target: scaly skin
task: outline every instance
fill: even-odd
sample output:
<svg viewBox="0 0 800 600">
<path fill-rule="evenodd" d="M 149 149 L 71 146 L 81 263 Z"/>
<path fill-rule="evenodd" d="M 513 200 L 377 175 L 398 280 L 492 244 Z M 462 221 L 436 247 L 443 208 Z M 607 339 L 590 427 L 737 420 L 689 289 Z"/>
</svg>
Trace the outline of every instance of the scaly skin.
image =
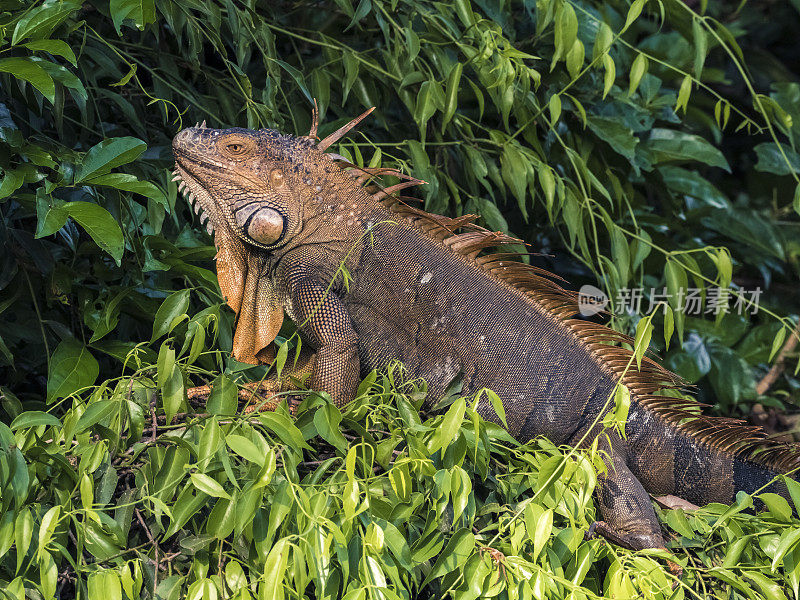
<svg viewBox="0 0 800 600">
<path fill-rule="evenodd" d="M 457 376 L 463 377 L 464 394 L 490 387 L 502 398 L 510 433 L 522 442 L 540 434 L 559 444 L 589 444 L 596 438 L 609 457 L 609 472 L 601 478 L 598 495 L 605 533 L 617 542 L 636 549 L 665 546 L 649 495 L 674 494 L 694 503 L 730 502 L 739 489 L 751 492 L 768 483 L 794 459 L 793 448 L 776 448 L 789 458 L 762 461 L 738 441 L 727 441 L 736 430 L 729 421 L 690 416 L 681 401 L 658 395 L 659 388 L 678 386 L 676 377 L 648 359 L 638 372 L 625 350 L 600 343 L 625 337 L 595 325 L 570 320 L 569 295 L 535 270 L 500 254 L 485 259 L 480 249 L 511 239 L 470 225 L 470 218 L 452 220 L 401 207 L 386 192 L 370 193 L 337 158 L 323 152 L 331 140 L 315 145 L 312 138 L 240 129 L 215 130 L 201 126 L 183 130 L 173 139 L 177 175 L 185 192 L 197 202 L 215 235 L 218 277 L 224 296 L 237 315 L 233 354 L 238 360 L 255 364 L 273 361 L 273 342 L 285 313 L 297 324 L 305 348 L 314 349 L 301 360 L 309 388 L 328 391 L 339 407 L 353 399 L 360 377 L 393 361 L 401 361 L 411 376 L 425 379 L 434 398 Z M 625 439 L 600 426 L 618 380 L 632 392 Z M 484 418 L 500 421 L 488 401 L 477 407 Z M 785 484 L 776 481 L 765 489 L 787 495 Z M 763 433 L 741 429 L 763 446 Z M 346 286 L 342 266 L 351 279 Z M 466 234 L 454 232 L 467 225 Z M 689 416 L 692 424 L 679 426 Z"/>
</svg>

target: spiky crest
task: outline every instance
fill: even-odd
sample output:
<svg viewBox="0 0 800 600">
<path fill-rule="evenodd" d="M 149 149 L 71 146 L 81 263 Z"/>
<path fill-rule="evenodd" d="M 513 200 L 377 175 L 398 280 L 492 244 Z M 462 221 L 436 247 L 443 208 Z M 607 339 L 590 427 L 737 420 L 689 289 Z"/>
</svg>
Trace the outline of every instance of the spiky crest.
<svg viewBox="0 0 800 600">
<path fill-rule="evenodd" d="M 523 241 L 500 232 L 493 232 L 475 224 L 476 214 L 452 218 L 427 212 L 408 205 L 396 193 L 402 190 L 425 182 L 391 169 L 372 169 L 357 167 L 339 157 L 342 168 L 360 170 L 363 174 L 356 177 L 356 183 L 363 185 L 377 176 L 391 175 L 405 180 L 390 187 L 370 191 L 375 199 L 392 212 L 502 285 L 521 294 L 536 307 L 552 317 L 556 326 L 564 327 L 578 339 L 606 372 L 629 389 L 632 397 L 642 406 L 706 447 L 779 472 L 790 472 L 800 468 L 800 445 L 770 439 L 762 428 L 748 425 L 738 419 L 706 416 L 698 412 L 705 405 L 683 397 L 667 395 L 671 389 L 686 393 L 687 387 L 680 377 L 647 356 L 643 357 L 638 369 L 632 350 L 615 344 L 633 345 L 633 338 L 603 325 L 573 318 L 579 311 L 577 293 L 563 288 L 557 281 L 566 282 L 563 278 L 543 269 L 517 260 L 522 253 L 504 251 L 481 255 L 488 248 L 511 245 L 527 245 Z M 340 139 L 373 111 L 373 107 L 321 141 L 317 147 L 323 151 Z"/>
<path fill-rule="evenodd" d="M 324 151 L 334 143 L 340 139 L 361 122 L 365 118 L 375 110 L 375 107 L 372 107 L 337 130 L 319 142 L 317 146 L 319 150 Z"/>
</svg>

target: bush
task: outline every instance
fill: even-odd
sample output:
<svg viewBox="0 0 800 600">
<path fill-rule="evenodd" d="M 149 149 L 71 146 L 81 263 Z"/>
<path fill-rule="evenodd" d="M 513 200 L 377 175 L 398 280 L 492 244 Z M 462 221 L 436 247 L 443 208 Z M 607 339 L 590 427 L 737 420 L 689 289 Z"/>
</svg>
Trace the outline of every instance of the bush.
<svg viewBox="0 0 800 600">
<path fill-rule="evenodd" d="M 210 126 L 269 127 L 302 135 L 309 127 L 312 98 L 320 104 L 322 137 L 371 105 L 379 110 L 335 150 L 359 164 L 397 166 L 429 182 L 420 195 L 432 212 L 481 213 L 487 227 L 514 233 L 548 256 L 535 260 L 575 282 L 599 285 L 612 301 L 612 326 L 626 332 L 654 323 L 652 346 L 721 414 L 747 416 L 755 403 L 784 423 L 798 386 L 792 352 L 784 352 L 769 385 L 755 386 L 796 330 L 800 195 L 796 121 L 800 118 L 800 84 L 786 65 L 796 64 L 798 15 L 793 5 L 734 5 L 724 2 L 458 1 L 451 3 L 367 0 L 314 3 L 86 2 L 6 2 L 2 19 L 0 134 L 0 393 L 5 411 L 0 460 L 0 575 L 6 597 L 152 597 L 154 580 L 160 597 L 349 596 L 377 596 L 626 596 L 669 597 L 671 582 L 662 556 L 629 552 L 579 537 L 593 517 L 591 467 L 601 460 L 537 441 L 521 448 L 495 427 L 475 419 L 463 399 L 417 421 L 421 390 L 398 389 L 383 373 L 343 415 L 320 397 L 310 398 L 295 424 L 283 413 L 235 416 L 235 382 L 264 374 L 230 359 L 232 315 L 223 304 L 213 269 L 214 248 L 171 182 L 170 138 L 184 125 L 207 119 Z M 661 516 L 676 535 L 671 547 L 687 574 L 673 594 L 778 598 L 799 593 L 800 533 L 788 505 L 767 497 L 768 514 L 749 515 L 744 495 L 732 509 L 711 506 L 690 515 L 668 510 Z M 684 316 L 678 293 L 690 286 L 706 301 L 730 289 L 732 312 Z M 630 309 L 626 290 L 665 287 L 670 299 Z M 207 407 L 189 404 L 185 389 L 209 381 L 215 386 Z M 761 287 L 759 310 L 737 313 L 735 301 Z M 285 589 L 269 574 L 286 571 Z"/>
</svg>

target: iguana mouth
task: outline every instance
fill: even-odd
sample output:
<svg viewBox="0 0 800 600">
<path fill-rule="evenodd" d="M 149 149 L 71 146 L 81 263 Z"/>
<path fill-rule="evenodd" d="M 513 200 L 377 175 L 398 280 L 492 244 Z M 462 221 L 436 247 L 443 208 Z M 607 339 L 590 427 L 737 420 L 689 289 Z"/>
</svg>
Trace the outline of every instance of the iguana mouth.
<svg viewBox="0 0 800 600">
<path fill-rule="evenodd" d="M 213 210 L 213 201 L 203 187 L 177 163 L 173 171 L 174 176 L 172 180 L 178 183 L 178 191 L 184 196 L 199 218 L 201 225 L 205 225 L 207 231 L 210 235 L 214 235 L 214 225 L 210 215 Z"/>
<path fill-rule="evenodd" d="M 192 175 L 187 167 L 182 164 L 183 152 L 173 146 L 173 152 L 176 159 L 172 181 L 178 182 L 178 191 L 184 196 L 199 218 L 201 225 L 204 225 L 208 233 L 213 236 L 215 231 L 215 225 L 214 221 L 218 211 L 218 206 L 204 186 Z M 197 163 L 203 168 L 214 171 L 221 171 L 223 167 L 204 161 Z M 207 129 L 205 120 L 201 123 L 195 123 L 194 129 Z M 189 158 L 193 162 L 195 159 Z"/>
</svg>

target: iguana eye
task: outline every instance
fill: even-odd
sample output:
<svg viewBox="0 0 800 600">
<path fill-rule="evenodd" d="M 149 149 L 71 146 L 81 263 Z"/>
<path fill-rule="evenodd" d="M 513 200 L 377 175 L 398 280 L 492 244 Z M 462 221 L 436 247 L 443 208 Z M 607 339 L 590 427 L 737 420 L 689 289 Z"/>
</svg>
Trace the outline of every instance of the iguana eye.
<svg viewBox="0 0 800 600">
<path fill-rule="evenodd" d="M 235 139 L 225 140 L 220 140 L 221 148 L 223 154 L 232 159 L 244 158 L 250 154 L 254 147 L 254 143 L 250 140 L 233 138 Z"/>
</svg>

